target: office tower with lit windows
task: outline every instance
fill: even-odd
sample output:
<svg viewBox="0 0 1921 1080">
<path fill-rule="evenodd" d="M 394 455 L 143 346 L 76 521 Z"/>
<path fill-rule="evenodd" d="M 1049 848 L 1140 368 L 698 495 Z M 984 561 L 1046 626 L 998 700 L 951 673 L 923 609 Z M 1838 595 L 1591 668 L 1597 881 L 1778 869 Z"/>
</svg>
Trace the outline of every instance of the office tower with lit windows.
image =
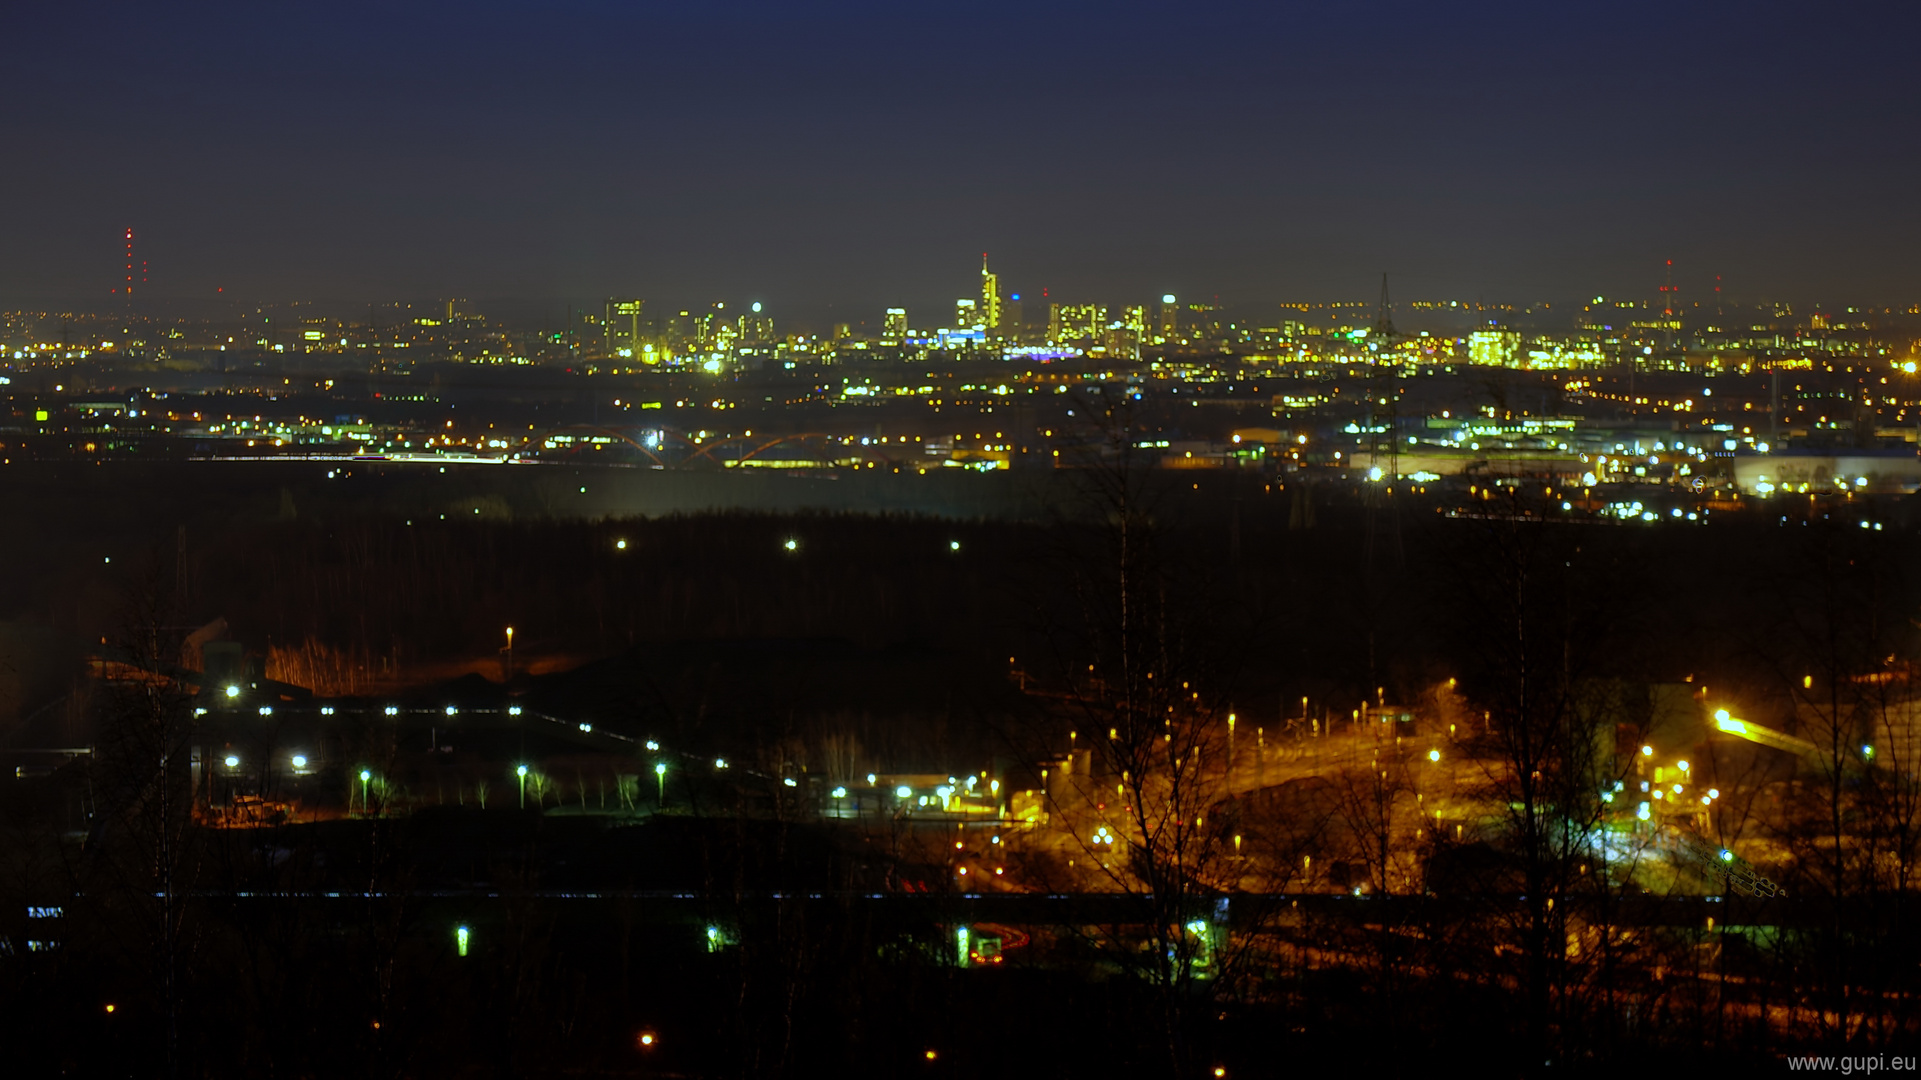
<svg viewBox="0 0 1921 1080">
<path fill-rule="evenodd" d="M 764 345 L 772 343 L 776 338 L 773 316 L 763 313 L 763 305 L 759 302 L 753 302 L 748 313 L 739 317 L 738 330 L 741 343 L 749 345 Z"/>
<path fill-rule="evenodd" d="M 608 357 L 633 358 L 640 355 L 647 329 L 643 320 L 644 300 L 608 298 L 605 303 L 603 326 L 605 353 Z"/>
<path fill-rule="evenodd" d="M 1470 362 L 1477 365 L 1500 366 L 1511 366 L 1519 350 L 1521 341 L 1519 332 L 1497 329 L 1471 332 L 1468 337 L 1468 347 Z"/>
<path fill-rule="evenodd" d="M 983 252 L 981 274 L 981 292 L 976 317 L 977 325 L 992 335 L 998 335 L 1001 326 L 1002 310 L 997 276 L 988 269 L 987 255 Z"/>
<path fill-rule="evenodd" d="M 883 338 L 893 341 L 904 341 L 910 334 L 907 313 L 904 308 L 888 308 L 885 312 L 883 327 Z"/>
<path fill-rule="evenodd" d="M 1161 341 L 1169 341 L 1175 338 L 1178 328 L 1178 308 L 1175 295 L 1165 293 L 1161 299 L 1158 333 Z"/>
<path fill-rule="evenodd" d="M 975 300 L 971 299 L 958 299 L 956 305 L 954 328 L 958 330 L 982 329 L 981 313 Z"/>
<path fill-rule="evenodd" d="M 1099 339 L 1107 326 L 1107 310 L 1104 306 L 1091 304 L 1073 305 L 1054 304 L 1050 308 L 1049 331 L 1050 340 L 1059 343 L 1094 340 Z"/>
</svg>

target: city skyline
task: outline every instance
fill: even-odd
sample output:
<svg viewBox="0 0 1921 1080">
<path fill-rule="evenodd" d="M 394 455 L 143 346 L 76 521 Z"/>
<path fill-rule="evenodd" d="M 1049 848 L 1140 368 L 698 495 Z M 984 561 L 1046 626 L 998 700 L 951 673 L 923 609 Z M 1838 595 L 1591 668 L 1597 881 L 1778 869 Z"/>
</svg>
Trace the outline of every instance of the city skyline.
<svg viewBox="0 0 1921 1080">
<path fill-rule="evenodd" d="M 1367 320 L 1377 317 L 1381 304 L 1404 318 L 1486 315 L 1490 324 L 1510 321 L 1517 315 L 1551 320 L 1553 311 L 1579 312 L 1597 305 L 1662 311 L 1681 318 L 1736 313 L 1745 308 L 1775 309 L 1775 314 L 1895 316 L 1921 314 L 1921 299 L 1887 296 L 1872 301 L 1827 290 L 1827 296 L 1736 292 L 1723 277 L 1656 259 L 1648 280 L 1619 290 L 1591 289 L 1568 295 L 1411 295 L 1394 289 L 1387 298 L 1362 297 L 1352 282 L 1329 284 L 1293 296 L 1249 296 L 1244 289 L 1227 292 L 1101 294 L 1085 288 L 1008 284 L 1005 273 L 989 269 L 990 253 L 983 252 L 976 294 L 936 300 L 931 292 L 904 303 L 898 287 L 877 297 L 844 296 L 823 304 L 784 305 L 776 293 L 733 288 L 698 296 L 683 291 L 663 295 L 605 294 L 560 298 L 434 294 L 369 297 L 252 296 L 220 287 L 212 298 L 157 294 L 148 281 L 146 250 L 136 246 L 136 230 L 130 227 L 115 233 L 124 246 L 102 273 L 112 284 L 104 297 L 62 297 L 0 307 L 16 317 L 38 311 L 42 317 L 216 319 L 272 310 L 304 308 L 351 323 L 378 319 L 370 312 L 456 305 L 470 313 L 514 323 L 549 321 L 550 308 L 586 313 L 603 303 L 643 304 L 650 319 L 733 307 L 780 317 L 811 335 L 830 334 L 841 325 L 890 337 L 907 318 L 915 328 L 1001 330 L 1003 318 L 1010 338 L 1023 326 L 1047 325 L 1051 339 L 1059 311 L 1155 309 L 1158 321 L 1169 308 L 1230 312 L 1268 322 L 1276 312 Z M 1384 272 L 1366 282 L 1384 287 L 1399 280 Z M 955 271 L 946 275 L 961 292 L 966 279 Z M 625 318 L 641 316 L 636 309 L 622 312 Z"/>
</svg>

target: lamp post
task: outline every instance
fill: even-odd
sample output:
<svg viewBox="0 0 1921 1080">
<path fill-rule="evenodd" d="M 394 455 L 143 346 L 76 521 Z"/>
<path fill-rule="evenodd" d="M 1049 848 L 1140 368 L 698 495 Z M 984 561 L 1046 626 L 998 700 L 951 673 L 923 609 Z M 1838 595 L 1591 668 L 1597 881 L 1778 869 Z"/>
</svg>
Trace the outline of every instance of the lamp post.
<svg viewBox="0 0 1921 1080">
<path fill-rule="evenodd" d="M 371 778 L 371 771 L 363 768 L 358 775 L 363 787 L 363 816 L 369 812 L 368 786 Z"/>
<path fill-rule="evenodd" d="M 503 674 L 504 679 L 511 680 L 513 673 L 513 640 L 514 628 L 508 625 L 505 629 L 505 646 L 503 650 L 504 659 Z"/>
<path fill-rule="evenodd" d="M 528 774 L 528 767 L 524 764 L 517 766 L 516 773 L 518 778 L 519 788 L 519 804 L 521 809 L 524 810 L 525 802 L 525 794 L 526 778 Z"/>
<path fill-rule="evenodd" d="M 1231 712 L 1227 714 L 1228 746 L 1226 769 L 1226 782 L 1228 791 L 1231 795 L 1233 789 L 1233 776 L 1235 760 L 1235 740 L 1237 717 L 1235 713 Z"/>
<path fill-rule="evenodd" d="M 667 769 L 665 762 L 655 764 L 654 770 L 656 774 L 658 783 L 657 808 L 664 808 L 664 779 Z"/>
</svg>

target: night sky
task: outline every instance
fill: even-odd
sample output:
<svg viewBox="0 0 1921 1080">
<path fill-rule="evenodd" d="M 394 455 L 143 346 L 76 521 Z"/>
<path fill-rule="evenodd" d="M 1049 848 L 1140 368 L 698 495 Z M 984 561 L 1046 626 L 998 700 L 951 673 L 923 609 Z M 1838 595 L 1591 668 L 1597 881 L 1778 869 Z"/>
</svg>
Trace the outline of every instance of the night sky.
<svg viewBox="0 0 1921 1080">
<path fill-rule="evenodd" d="M 1913 303 L 1918 284 L 1916 4 L 704 3 L 231 4 L 9 4 L 0 19 L 1 305 L 112 302 L 124 226 L 134 226 L 151 275 L 148 302 L 206 299 L 362 301 L 454 295 L 550 301 L 640 294 L 659 304 L 764 300 L 773 312 L 868 318 L 890 303 L 932 312 L 975 290 L 979 253 L 991 251 L 1006 292 L 1135 303 L 1167 293 L 1237 302 L 1372 297 L 1386 269 L 1401 296 L 1522 301 L 1652 293 L 1666 258 L 1693 299 L 1719 274 L 1734 297 Z"/>
</svg>

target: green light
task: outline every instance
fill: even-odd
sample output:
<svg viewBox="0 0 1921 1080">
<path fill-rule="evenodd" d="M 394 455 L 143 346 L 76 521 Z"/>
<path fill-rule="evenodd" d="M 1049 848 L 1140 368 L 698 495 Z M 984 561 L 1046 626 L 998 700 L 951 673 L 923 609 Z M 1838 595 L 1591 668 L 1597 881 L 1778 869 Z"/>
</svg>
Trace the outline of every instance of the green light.
<svg viewBox="0 0 1921 1080">
<path fill-rule="evenodd" d="M 522 764 L 517 767 L 516 772 L 518 776 L 523 778 L 528 775 L 529 770 L 526 765 Z"/>
<path fill-rule="evenodd" d="M 364 783 L 370 781 L 371 777 L 371 771 L 364 769 L 359 772 L 359 779 Z"/>
<path fill-rule="evenodd" d="M 470 933 L 469 928 L 463 924 L 456 928 L 455 933 L 459 957 L 464 957 L 468 956 Z"/>
</svg>

